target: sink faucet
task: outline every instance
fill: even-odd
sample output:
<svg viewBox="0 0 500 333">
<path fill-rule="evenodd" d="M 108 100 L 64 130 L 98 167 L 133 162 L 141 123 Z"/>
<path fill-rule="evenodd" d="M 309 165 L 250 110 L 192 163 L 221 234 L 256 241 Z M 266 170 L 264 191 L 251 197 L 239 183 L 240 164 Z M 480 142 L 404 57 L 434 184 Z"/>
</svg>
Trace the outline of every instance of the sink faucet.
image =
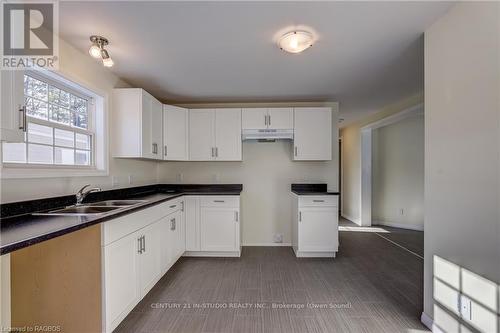
<svg viewBox="0 0 500 333">
<path fill-rule="evenodd" d="M 84 200 L 87 195 L 93 192 L 97 192 L 101 191 L 101 188 L 97 187 L 89 189 L 90 190 L 85 191 L 86 188 L 90 186 L 90 184 L 88 184 L 84 186 L 76 193 L 76 204 L 77 206 L 82 205 L 83 200 Z"/>
</svg>

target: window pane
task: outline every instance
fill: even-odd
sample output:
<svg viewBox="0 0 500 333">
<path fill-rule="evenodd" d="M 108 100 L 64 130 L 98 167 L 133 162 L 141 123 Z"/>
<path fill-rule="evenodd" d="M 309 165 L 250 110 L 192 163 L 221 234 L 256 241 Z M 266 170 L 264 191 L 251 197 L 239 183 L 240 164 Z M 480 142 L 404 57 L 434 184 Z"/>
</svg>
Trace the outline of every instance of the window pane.
<svg viewBox="0 0 500 333">
<path fill-rule="evenodd" d="M 59 104 L 60 102 L 60 89 L 57 88 L 52 86 L 49 86 L 49 102 L 52 103 Z"/>
<path fill-rule="evenodd" d="M 3 147 L 2 154 L 3 162 L 10 163 L 26 163 L 26 144 L 24 143 L 11 143 L 3 142 L 2 149 Z"/>
<path fill-rule="evenodd" d="M 31 97 L 29 103 L 27 106 L 27 115 L 38 118 L 47 120 L 47 103 L 36 99 L 31 99 Z"/>
<path fill-rule="evenodd" d="M 53 162 L 53 147 L 49 146 L 45 146 L 33 144 L 28 144 L 28 161 L 29 163 L 52 164 Z"/>
<path fill-rule="evenodd" d="M 88 118 L 86 114 L 77 113 L 73 113 L 73 126 L 86 129 L 88 126 Z"/>
<path fill-rule="evenodd" d="M 89 165 L 90 163 L 90 155 L 89 151 L 84 151 L 76 150 L 76 155 L 75 164 L 80 165 Z"/>
<path fill-rule="evenodd" d="M 83 113 L 86 113 L 87 111 L 87 102 L 86 100 L 73 95 L 71 95 L 71 107 L 72 111 Z"/>
<path fill-rule="evenodd" d="M 64 107 L 65 108 L 69 108 L 70 106 L 70 93 L 67 92 L 63 90 L 61 90 L 60 101 L 60 105 Z"/>
<path fill-rule="evenodd" d="M 72 149 L 63 148 L 55 147 L 55 164 L 62 164 L 73 165 L 74 163 L 74 150 Z"/>
<path fill-rule="evenodd" d="M 76 148 L 85 149 L 90 149 L 90 136 L 82 134 L 76 133 Z"/>
<path fill-rule="evenodd" d="M 32 91 L 32 96 L 36 98 L 44 101 L 48 101 L 48 84 L 39 80 L 32 78 L 31 77 Z"/>
<path fill-rule="evenodd" d="M 69 147 L 74 147 L 74 132 L 65 130 L 55 129 L 55 145 Z"/>
<path fill-rule="evenodd" d="M 28 141 L 34 143 L 39 143 L 52 145 L 53 143 L 53 137 L 52 128 L 50 127 L 40 125 L 33 123 L 29 122 L 31 123 L 28 123 Z"/>
<path fill-rule="evenodd" d="M 50 105 L 50 120 L 56 122 L 69 125 L 71 122 L 71 114 L 69 110 L 64 108 L 53 105 Z"/>
</svg>

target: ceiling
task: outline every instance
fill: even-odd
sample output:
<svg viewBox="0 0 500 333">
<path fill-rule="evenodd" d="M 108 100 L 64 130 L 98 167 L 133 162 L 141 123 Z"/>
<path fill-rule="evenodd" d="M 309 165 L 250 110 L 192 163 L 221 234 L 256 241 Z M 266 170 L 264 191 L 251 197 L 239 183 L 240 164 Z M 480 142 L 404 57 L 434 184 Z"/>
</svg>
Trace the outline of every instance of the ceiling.
<svg viewBox="0 0 500 333">
<path fill-rule="evenodd" d="M 109 51 L 115 62 L 113 72 L 133 85 L 144 88 L 162 101 L 180 103 L 207 102 L 336 101 L 340 103 L 341 116 L 347 124 L 386 105 L 423 91 L 423 31 L 452 6 L 449 2 L 173 2 L 152 1 L 121 2 L 60 2 L 60 31 L 62 38 L 86 53 L 90 45 L 89 36 L 93 34 L 103 35 L 110 40 Z M 318 40 L 313 47 L 298 55 L 287 54 L 275 47 L 278 33 L 298 27 L 307 27 L 316 33 Z"/>
</svg>

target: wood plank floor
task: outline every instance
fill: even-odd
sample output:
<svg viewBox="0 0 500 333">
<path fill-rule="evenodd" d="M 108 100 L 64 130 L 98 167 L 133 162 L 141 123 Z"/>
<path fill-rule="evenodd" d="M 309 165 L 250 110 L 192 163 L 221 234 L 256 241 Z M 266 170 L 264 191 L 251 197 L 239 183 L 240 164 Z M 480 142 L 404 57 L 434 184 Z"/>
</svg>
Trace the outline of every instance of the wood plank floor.
<svg viewBox="0 0 500 333">
<path fill-rule="evenodd" d="M 352 230 L 340 232 L 340 250 L 336 259 L 296 259 L 290 247 L 244 247 L 241 258 L 181 258 L 121 324 L 115 332 L 169 332 L 184 333 L 207 332 L 416 332 L 428 330 L 418 321 L 422 310 L 423 280 L 423 263 L 421 259 L 380 237 L 376 233 L 348 228 Z M 419 243 L 408 233 L 397 241 L 408 241 L 413 246 Z M 272 305 L 289 305 L 290 309 Z M 350 223 L 343 221 L 342 226 Z M 416 231 L 415 237 L 421 237 Z"/>
</svg>

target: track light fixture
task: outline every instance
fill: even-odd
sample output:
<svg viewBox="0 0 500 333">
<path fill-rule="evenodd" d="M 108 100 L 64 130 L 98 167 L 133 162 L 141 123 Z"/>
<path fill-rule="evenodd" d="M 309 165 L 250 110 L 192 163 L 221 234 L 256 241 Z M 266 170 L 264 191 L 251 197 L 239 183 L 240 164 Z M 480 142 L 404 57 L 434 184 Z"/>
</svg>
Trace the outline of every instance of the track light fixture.
<svg viewBox="0 0 500 333">
<path fill-rule="evenodd" d="M 89 54 L 94 58 L 98 59 L 102 59 L 103 65 L 103 66 L 108 67 L 112 67 L 114 63 L 110 56 L 108 52 L 104 47 L 109 44 L 109 41 L 105 38 L 101 36 L 93 35 L 89 37 L 92 43 L 91 47 L 89 49 Z"/>
</svg>

